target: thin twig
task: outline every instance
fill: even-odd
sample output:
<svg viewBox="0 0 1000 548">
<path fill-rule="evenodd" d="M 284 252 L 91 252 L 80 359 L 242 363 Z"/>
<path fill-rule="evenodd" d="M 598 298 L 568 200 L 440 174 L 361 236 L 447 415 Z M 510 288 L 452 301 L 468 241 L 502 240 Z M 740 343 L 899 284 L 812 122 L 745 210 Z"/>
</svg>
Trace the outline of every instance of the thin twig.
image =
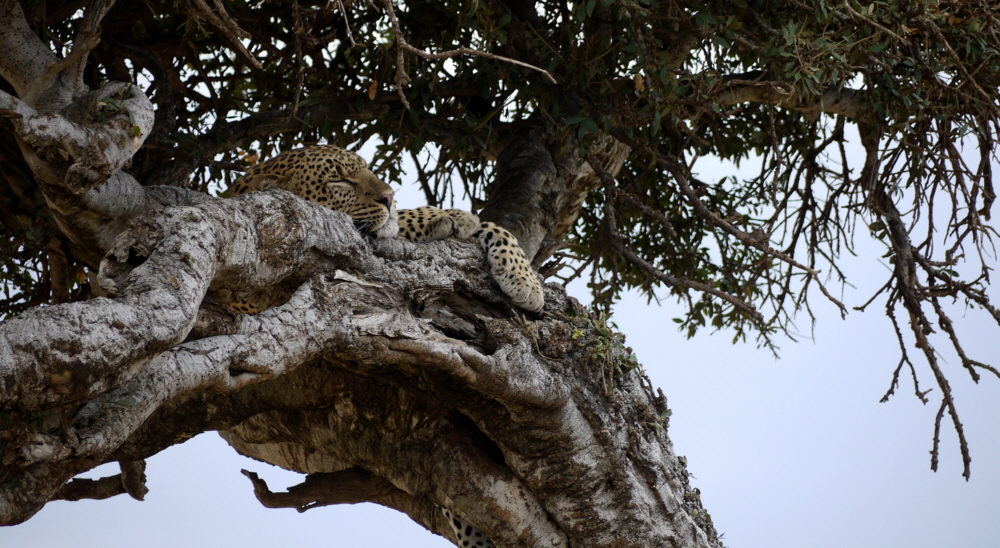
<svg viewBox="0 0 1000 548">
<path fill-rule="evenodd" d="M 996 114 L 1000 111 L 993 99 L 987 92 L 982 89 L 978 83 L 969 73 L 965 66 L 944 36 L 939 27 L 932 21 L 928 20 L 927 22 L 934 33 L 936 38 L 940 41 L 942 45 L 952 58 L 958 67 L 972 85 L 984 98 L 988 109 L 992 111 Z"/>
<path fill-rule="evenodd" d="M 958 291 L 981 306 L 1000 324 L 1000 309 L 991 305 L 988 298 L 984 295 L 977 292 L 966 284 L 959 284 L 955 286 Z M 925 258 L 919 255 L 914 255 L 914 260 L 925 269 L 926 273 L 936 278 L 945 282 L 951 282 L 950 278 L 938 269 L 933 267 Z"/>
<path fill-rule="evenodd" d="M 673 175 L 681 190 L 688 198 L 700 216 L 710 223 L 733 236 L 742 243 L 759 250 L 803 271 L 813 278 L 824 295 L 839 308 L 842 318 L 846 317 L 847 310 L 844 304 L 831 295 L 819 278 L 820 272 L 799 263 L 792 258 L 777 250 L 767 245 L 768 238 L 762 234 L 748 234 L 736 228 L 710 210 L 700 199 L 697 194 L 691 187 L 683 170 L 678 168 L 679 160 L 664 155 L 660 152 L 643 147 L 638 142 L 621 131 L 616 130 L 612 132 L 618 139 L 631 146 L 633 150 L 644 149 L 648 150 L 651 155 Z"/>
<path fill-rule="evenodd" d="M 434 54 L 425 52 L 410 45 L 404 41 L 401 44 L 403 48 L 427 60 L 441 60 L 461 55 L 468 55 L 477 56 L 500 61 L 512 64 L 540 72 L 553 84 L 558 84 L 557 80 L 547 71 L 536 66 L 513 59 L 498 55 L 465 47 L 461 47 L 456 49 Z"/>
<path fill-rule="evenodd" d="M 463 55 L 477 56 L 500 61 L 531 69 L 540 72 L 553 84 L 558 83 L 554 77 L 547 71 L 533 65 L 502 56 L 474 49 L 463 47 L 439 53 L 428 53 L 409 44 L 403 37 L 401 29 L 393 7 L 392 0 L 382 0 L 392 26 L 397 43 L 397 71 L 395 79 L 395 83 L 402 102 L 408 110 L 410 106 L 401 89 L 409 82 L 409 77 L 405 72 L 403 52 L 407 51 L 427 60 L 441 60 Z"/>
<path fill-rule="evenodd" d="M 931 461 L 931 471 L 937 471 L 938 467 L 938 463 L 940 439 L 940 427 L 946 405 L 945 399 L 942 403 L 936 415 L 934 426 L 934 434 L 932 440 Z"/>
<path fill-rule="evenodd" d="M 294 0 L 292 9 L 293 9 L 294 26 L 293 31 L 293 48 L 296 65 L 297 83 L 291 113 L 291 117 L 296 117 L 298 110 L 304 83 L 305 75 L 301 39 L 301 34 L 304 28 L 300 13 L 300 8 L 297 0 Z"/>
<path fill-rule="evenodd" d="M 880 403 L 884 403 L 888 401 L 891 396 L 894 395 L 895 391 L 899 384 L 899 374 L 903 366 L 906 361 L 906 357 L 902 357 L 893 373 L 892 380 L 889 388 L 880 400 Z"/>
<path fill-rule="evenodd" d="M 945 313 L 939 303 L 937 298 L 932 298 L 931 301 L 934 309 L 939 319 L 939 326 L 948 334 L 953 346 L 958 354 L 964 367 L 968 370 L 973 381 L 978 383 L 980 376 L 973 366 L 973 361 L 968 358 L 960 344 L 957 336 L 954 330 L 950 319 Z"/>
<path fill-rule="evenodd" d="M 336 0 L 343 17 L 346 30 L 352 48 L 358 45 L 354 39 L 344 4 L 343 4 L 342 0 Z"/>
<path fill-rule="evenodd" d="M 676 278 L 661 271 L 637 255 L 631 250 L 624 246 L 617 228 L 612 202 L 616 198 L 618 191 L 614 179 L 605 170 L 597 159 L 589 154 L 584 157 L 604 184 L 606 195 L 604 207 L 605 217 L 614 249 L 631 262 L 670 287 L 677 287 L 693 289 L 716 296 L 731 304 L 748 316 L 763 329 L 765 325 L 763 317 L 753 306 L 740 299 L 706 284 L 685 279 Z"/>
<path fill-rule="evenodd" d="M 894 392 L 895 387 L 897 383 L 899 369 L 905 362 L 909 367 L 913 382 L 916 397 L 924 404 L 928 403 L 926 396 L 932 389 L 920 392 L 919 381 L 914 367 L 908 356 L 906 349 L 906 344 L 895 316 L 893 307 L 887 304 L 886 314 L 890 319 L 900 347 L 901 355 L 900 363 L 893 375 L 893 381 L 890 388 L 880 401 L 880 403 L 885 403 Z"/>
<path fill-rule="evenodd" d="M 959 443 L 964 465 L 963 476 L 968 480 L 971 473 L 970 469 L 971 461 L 963 426 L 958 416 L 949 382 L 940 368 L 936 357 L 936 353 L 916 319 L 908 322 L 916 339 L 916 347 L 922 350 L 942 393 L 942 405 L 947 407 L 950 416 L 959 439 Z M 904 288 L 899 288 L 904 307 L 908 309 L 912 317 L 919 315 L 921 320 L 927 322 L 918 306 L 916 311 L 908 308 Z M 932 451 L 932 461 L 936 460 L 936 456 Z M 940 422 L 940 411 L 938 420 Z M 936 469 L 932 464 L 932 469 Z"/>
<path fill-rule="evenodd" d="M 844 6 L 852 16 L 876 27 L 887 33 L 903 44 L 909 46 L 909 42 L 892 31 L 871 19 L 855 11 L 849 4 L 848 0 L 844 0 Z"/>
</svg>

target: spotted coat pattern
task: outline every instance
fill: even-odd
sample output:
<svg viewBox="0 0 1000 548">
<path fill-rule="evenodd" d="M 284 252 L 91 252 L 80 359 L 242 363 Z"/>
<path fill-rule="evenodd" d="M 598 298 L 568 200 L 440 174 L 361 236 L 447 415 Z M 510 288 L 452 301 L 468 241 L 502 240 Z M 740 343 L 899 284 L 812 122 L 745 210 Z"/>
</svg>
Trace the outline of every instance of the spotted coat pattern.
<svg viewBox="0 0 1000 548">
<path fill-rule="evenodd" d="M 446 508 L 442 507 L 441 510 L 448 522 L 455 536 L 456 544 L 461 548 L 495 548 L 494 543 L 480 532 L 477 528 L 467 521 L 459 517 Z"/>
<path fill-rule="evenodd" d="M 401 237 L 414 242 L 428 242 L 454 236 L 461 238 L 475 237 L 486 253 L 493 277 L 500 288 L 519 307 L 534 312 L 540 311 L 545 304 L 540 282 L 515 237 L 507 230 L 493 223 L 480 221 L 475 214 L 455 209 L 442 209 L 426 206 L 410 210 L 396 210 L 393 190 L 368 169 L 365 161 L 356 154 L 332 145 L 317 145 L 285 152 L 248 170 L 246 174 L 235 182 L 228 195 L 235 196 L 258 190 L 283 189 L 323 206 L 349 214 L 359 230 L 379 238 Z M 254 311 L 243 303 L 236 303 L 232 308 L 245 312 Z"/>
</svg>

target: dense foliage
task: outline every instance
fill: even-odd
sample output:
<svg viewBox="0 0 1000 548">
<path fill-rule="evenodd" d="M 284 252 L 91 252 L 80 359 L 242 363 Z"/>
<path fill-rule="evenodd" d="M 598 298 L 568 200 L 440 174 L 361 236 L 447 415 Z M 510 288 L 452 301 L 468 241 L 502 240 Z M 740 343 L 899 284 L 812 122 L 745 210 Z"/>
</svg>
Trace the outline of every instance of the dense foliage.
<svg viewBox="0 0 1000 548">
<path fill-rule="evenodd" d="M 687 303 L 687 314 L 675 320 L 692 335 L 701 327 L 732 328 L 738 338 L 753 332 L 763 344 L 790 327 L 795 314 L 823 300 L 848 311 L 834 296 L 850 275 L 838 267 L 840 256 L 853 253 L 855 237 L 873 236 L 885 244 L 884 260 L 893 265 L 880 296 L 899 334 L 902 356 L 893 387 L 914 340 L 932 369 L 960 437 L 960 422 L 929 336 L 939 328 L 973 378 L 993 368 L 965 356 L 945 312 L 951 302 L 984 310 L 1000 324 L 1000 312 L 986 299 L 992 231 L 988 223 L 995 194 L 992 182 L 1000 115 L 1000 9 L 995 2 L 914 0 L 825 2 L 601 0 L 576 1 L 478 0 L 416 2 L 290 1 L 206 3 L 202 0 L 119 1 L 106 15 L 84 81 L 130 81 L 145 88 L 158 107 L 155 129 L 130 168 L 142 184 L 224 188 L 246 165 L 304 143 L 327 142 L 353 147 L 374 139 L 381 143 L 371 163 L 388 182 L 417 178 L 433 205 L 467 194 L 476 205 L 488 201 L 493 161 L 519 125 L 528 120 L 545 124 L 550 151 L 564 161 L 581 161 L 619 142 L 631 151 L 618 173 L 600 173 L 604 186 L 591 192 L 561 251 L 536 258 L 536 266 L 565 279 L 589 275 L 596 303 L 606 307 L 627 287 Z M 0 218 L 5 299 L 0 300 L 0 318 L 36 305 L 85 297 L 85 269 L 56 229 L 12 135 L 0 131 Z M 65 57 L 74 49 L 83 2 L 23 0 L 22 4 L 38 35 Z M 758 165 L 752 176 L 699 180 L 705 161 Z M 403 173 L 403 159 L 416 161 L 416 173 Z"/>
</svg>

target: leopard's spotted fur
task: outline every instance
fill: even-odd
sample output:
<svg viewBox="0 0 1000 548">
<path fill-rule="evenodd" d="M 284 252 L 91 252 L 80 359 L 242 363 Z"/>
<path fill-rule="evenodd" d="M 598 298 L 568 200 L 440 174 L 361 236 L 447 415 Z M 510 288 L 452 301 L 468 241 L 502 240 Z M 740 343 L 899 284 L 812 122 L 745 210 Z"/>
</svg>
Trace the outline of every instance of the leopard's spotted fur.
<svg viewBox="0 0 1000 548">
<path fill-rule="evenodd" d="M 234 196 L 257 190 L 283 189 L 316 203 L 351 216 L 359 230 L 381 238 L 401 237 L 414 242 L 424 242 L 442 239 L 453 235 L 461 238 L 476 237 L 486 252 L 493 277 L 502 290 L 521 308 L 535 312 L 543 309 L 544 301 L 541 285 L 516 239 L 509 231 L 489 222 L 480 223 L 477 215 L 456 209 L 440 209 L 428 206 L 397 211 L 392 189 L 367 168 L 366 162 L 356 154 L 332 145 L 317 145 L 285 152 L 248 170 L 234 185 L 229 195 Z M 238 304 L 233 307 L 241 311 L 252 311 Z"/>
<path fill-rule="evenodd" d="M 454 534 L 456 543 L 460 548 L 495 548 L 494 543 L 480 532 L 476 527 L 469 522 L 451 512 L 449 509 L 442 507 L 441 510 Z"/>
</svg>

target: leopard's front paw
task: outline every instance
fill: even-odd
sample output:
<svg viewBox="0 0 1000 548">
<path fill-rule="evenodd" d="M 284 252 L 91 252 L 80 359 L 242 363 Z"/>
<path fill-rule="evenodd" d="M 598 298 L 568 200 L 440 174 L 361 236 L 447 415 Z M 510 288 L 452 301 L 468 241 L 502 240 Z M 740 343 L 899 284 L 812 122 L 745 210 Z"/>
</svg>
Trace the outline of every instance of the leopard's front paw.
<svg viewBox="0 0 1000 548">
<path fill-rule="evenodd" d="M 418 243 L 439 240 L 452 236 L 464 239 L 470 237 L 480 227 L 479 217 L 472 213 L 456 209 L 448 209 L 444 210 L 429 206 L 424 206 L 415 209 L 398 211 L 400 230 L 399 236 L 407 240 Z"/>
<path fill-rule="evenodd" d="M 541 284 L 517 240 L 509 231 L 493 223 L 483 222 L 475 235 L 486 252 L 493 277 L 503 292 L 509 296 L 517 306 L 532 312 L 540 312 L 544 306 L 544 296 Z"/>
</svg>

